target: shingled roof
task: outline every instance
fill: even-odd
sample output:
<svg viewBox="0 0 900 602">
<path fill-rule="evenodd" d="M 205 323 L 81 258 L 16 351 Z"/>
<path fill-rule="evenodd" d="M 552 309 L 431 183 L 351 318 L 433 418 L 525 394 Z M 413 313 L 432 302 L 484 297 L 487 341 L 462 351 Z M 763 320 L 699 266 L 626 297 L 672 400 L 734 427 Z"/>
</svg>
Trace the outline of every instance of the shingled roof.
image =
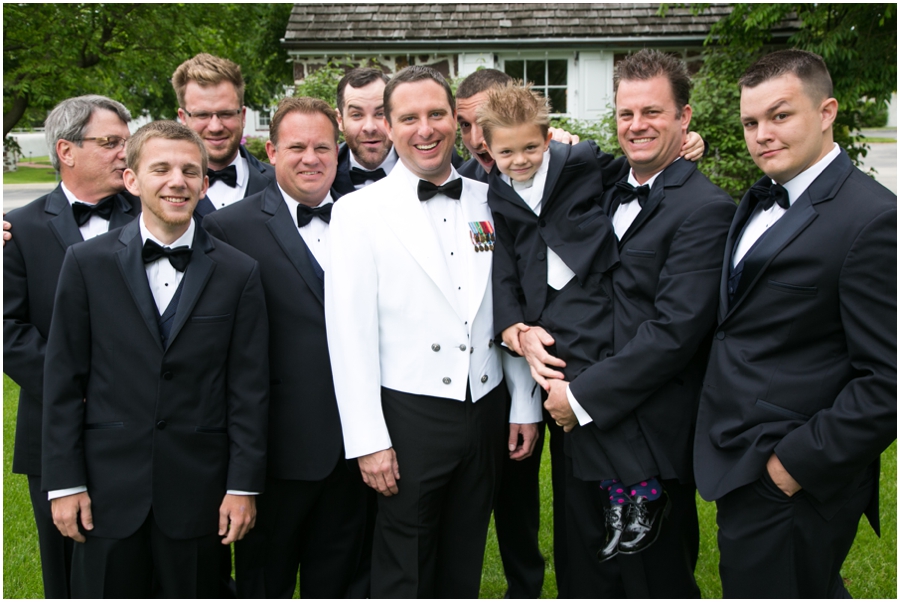
<svg viewBox="0 0 900 602">
<path fill-rule="evenodd" d="M 629 42 L 644 40 L 701 41 L 708 33 L 711 25 L 730 12 L 730 5 L 712 4 L 699 15 L 694 15 L 689 7 L 669 5 L 665 18 L 659 15 L 659 4 L 362 4 L 294 4 L 283 44 L 290 49 L 337 44 L 342 46 L 370 44 L 376 40 L 381 46 L 396 43 L 449 43 L 498 42 L 516 40 L 590 41 Z"/>
</svg>

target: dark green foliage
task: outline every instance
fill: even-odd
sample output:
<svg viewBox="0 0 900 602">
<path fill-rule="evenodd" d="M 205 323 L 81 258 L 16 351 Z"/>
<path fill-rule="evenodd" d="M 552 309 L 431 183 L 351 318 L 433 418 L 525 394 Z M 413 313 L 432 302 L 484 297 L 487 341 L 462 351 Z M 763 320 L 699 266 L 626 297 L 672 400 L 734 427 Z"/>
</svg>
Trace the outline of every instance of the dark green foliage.
<svg viewBox="0 0 900 602">
<path fill-rule="evenodd" d="M 266 150 L 266 145 L 267 137 L 247 137 L 244 145 L 250 153 L 252 155 L 259 160 L 265 163 L 269 163 L 268 156 Z"/>
</svg>

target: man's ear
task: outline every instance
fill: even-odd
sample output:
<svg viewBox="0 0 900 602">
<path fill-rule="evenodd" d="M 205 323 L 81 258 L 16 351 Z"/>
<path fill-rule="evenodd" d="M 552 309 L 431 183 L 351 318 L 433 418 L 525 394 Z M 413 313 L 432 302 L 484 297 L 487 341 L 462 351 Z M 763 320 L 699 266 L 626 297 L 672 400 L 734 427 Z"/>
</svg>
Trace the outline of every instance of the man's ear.
<svg viewBox="0 0 900 602">
<path fill-rule="evenodd" d="M 838 101 L 834 98 L 827 98 L 820 104 L 819 111 L 822 123 L 822 132 L 824 132 L 831 128 L 836 118 L 838 111 Z"/>
<path fill-rule="evenodd" d="M 126 188 L 129 192 L 135 196 L 140 197 L 140 191 L 137 185 L 137 179 L 136 175 L 132 169 L 126 168 L 123 174 L 123 180 Z"/>
<path fill-rule="evenodd" d="M 71 169 L 74 165 L 74 148 L 76 143 L 67 140 L 59 139 L 56 144 L 56 150 L 57 156 L 61 165 L 65 165 Z"/>
</svg>

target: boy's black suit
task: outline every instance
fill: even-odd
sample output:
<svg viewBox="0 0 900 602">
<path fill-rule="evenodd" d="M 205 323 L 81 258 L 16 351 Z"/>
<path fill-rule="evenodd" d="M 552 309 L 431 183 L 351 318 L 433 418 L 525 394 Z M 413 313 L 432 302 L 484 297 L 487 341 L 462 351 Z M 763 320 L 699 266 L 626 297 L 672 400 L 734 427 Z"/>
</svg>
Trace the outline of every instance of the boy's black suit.
<svg viewBox="0 0 900 602">
<path fill-rule="evenodd" d="M 848 551 L 863 510 L 878 531 L 878 460 L 882 451 L 896 438 L 896 196 L 854 167 L 843 150 L 747 254 L 734 299 L 729 305 L 728 275 L 736 243 L 757 202 L 749 194 L 744 197 L 729 232 L 719 293 L 718 322 L 699 408 L 694 463 L 698 488 L 704 499 L 719 501 L 719 520 L 766 533 L 759 541 L 760 558 L 744 558 L 744 570 L 760 575 L 772 575 L 779 585 L 800 584 L 791 596 L 838 597 L 846 593 L 837 572 Z M 794 512 L 799 526 L 801 513 L 814 521 L 813 547 L 797 565 L 766 549 L 784 549 L 784 529 L 759 529 L 765 517 L 753 516 L 753 507 L 735 505 L 734 499 L 755 492 Z M 767 579 L 731 578 L 729 542 L 721 542 L 724 595 L 752 598 L 772 589 Z M 772 484 L 765 465 L 773 452 L 802 489 L 790 499 Z M 826 543 L 825 537 L 845 530 L 844 542 Z"/>
<path fill-rule="evenodd" d="M 277 184 L 273 182 L 264 191 L 206 217 L 203 228 L 259 261 L 269 315 L 270 400 L 267 493 L 259 497 L 258 527 L 236 545 L 237 584 L 241 597 L 293 596 L 298 564 L 301 568 L 301 596 L 334 598 L 346 596 L 346 589 L 359 556 L 365 518 L 364 504 L 366 489 L 359 474 L 343 458 L 343 441 L 326 338 L 322 271 L 300 234 Z M 293 519 L 297 523 L 292 530 L 286 525 Z"/>
<path fill-rule="evenodd" d="M 20 386 L 19 404 L 17 413 L 13 473 L 28 475 L 30 492 L 38 529 L 46 598 L 68 598 L 68 565 L 71 554 L 71 540 L 64 538 L 53 524 L 46 494 L 41 491 L 41 437 L 44 360 L 59 272 L 68 246 L 84 241 L 63 188 L 59 187 L 21 208 L 10 212 L 5 219 L 13 225 L 16 237 L 8 241 L 3 251 L 4 273 L 4 372 Z M 115 229 L 133 220 L 141 212 L 140 202 L 127 195 L 116 195 L 109 227 Z"/>
</svg>

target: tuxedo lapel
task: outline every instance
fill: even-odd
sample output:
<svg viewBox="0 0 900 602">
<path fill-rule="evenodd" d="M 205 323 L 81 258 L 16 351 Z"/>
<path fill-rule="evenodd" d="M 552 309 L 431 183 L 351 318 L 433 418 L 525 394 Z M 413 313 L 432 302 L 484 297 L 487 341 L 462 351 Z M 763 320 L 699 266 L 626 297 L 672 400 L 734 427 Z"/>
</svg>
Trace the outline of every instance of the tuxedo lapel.
<svg viewBox="0 0 900 602">
<path fill-rule="evenodd" d="M 619 246 L 620 250 L 626 241 L 632 237 L 653 214 L 659 205 L 665 198 L 665 189 L 669 187 L 680 187 L 686 182 L 696 169 L 696 164 L 686 160 L 681 159 L 673 162 L 663 170 L 654 182 L 648 199 L 620 241 Z"/>
<path fill-rule="evenodd" d="M 355 187 L 350 177 L 350 150 L 345 142 L 339 147 L 338 160 L 335 179 L 331 188 L 338 191 L 340 195 L 333 197 L 336 199 L 344 195 L 355 191 Z"/>
<path fill-rule="evenodd" d="M 722 323 L 729 309 L 728 283 L 731 272 L 734 249 L 741 234 L 756 204 L 753 195 L 746 193 L 738 206 L 730 227 L 725 248 L 720 285 L 718 311 L 718 323 Z"/>
<path fill-rule="evenodd" d="M 48 195 L 44 208 L 45 212 L 53 216 L 49 221 L 50 228 L 64 249 L 84 240 L 77 224 L 70 204 L 60 185 Z"/>
<path fill-rule="evenodd" d="M 243 198 L 245 198 L 262 191 L 270 184 L 271 179 L 264 174 L 265 171 L 272 168 L 263 164 L 257 159 L 250 154 L 244 146 L 239 146 L 239 154 L 247 160 L 248 168 L 248 184 Z"/>
<path fill-rule="evenodd" d="M 504 200 L 537 219 L 537 216 L 520 195 L 514 190 L 512 186 L 503 181 L 499 171 L 495 166 L 488 177 L 493 192 Z"/>
<path fill-rule="evenodd" d="M 310 259 L 310 252 L 292 219 L 288 208 L 277 187 L 270 187 L 265 193 L 262 204 L 262 211 L 271 216 L 267 221 L 266 225 L 277 243 L 281 248 L 318 300 L 324 307 L 324 287 L 322 279 L 318 277 L 315 268 Z"/>
<path fill-rule="evenodd" d="M 204 216 L 215 211 L 215 208 L 208 196 L 204 196 L 198 203 L 194 211 L 194 216 L 197 220 L 199 224 Z"/>
<path fill-rule="evenodd" d="M 140 200 L 135 197 L 130 198 L 125 192 L 119 194 L 113 199 L 116 209 L 112 212 L 109 222 L 109 231 L 121 227 L 133 221 L 138 212 L 134 210 L 134 204 L 140 205 Z"/>
<path fill-rule="evenodd" d="M 551 200 L 550 196 L 556 185 L 568 159 L 570 152 L 571 146 L 566 144 L 555 144 L 551 142 L 549 156 L 549 164 L 546 179 L 543 185 L 541 208 L 541 214 L 546 213 Z"/>
<path fill-rule="evenodd" d="M 121 230 L 118 240 L 124 247 L 115 252 L 117 264 L 135 303 L 147 326 L 152 338 L 163 352 L 157 317 L 157 309 L 149 285 L 142 257 L 142 240 L 140 233 L 138 220 L 134 220 Z"/>
<path fill-rule="evenodd" d="M 167 344 L 167 349 L 171 346 L 193 310 L 215 267 L 215 262 L 206 255 L 215 247 L 211 238 L 204 229 L 197 227 L 195 231 L 190 262 L 184 273 L 182 291 Z"/>
</svg>

